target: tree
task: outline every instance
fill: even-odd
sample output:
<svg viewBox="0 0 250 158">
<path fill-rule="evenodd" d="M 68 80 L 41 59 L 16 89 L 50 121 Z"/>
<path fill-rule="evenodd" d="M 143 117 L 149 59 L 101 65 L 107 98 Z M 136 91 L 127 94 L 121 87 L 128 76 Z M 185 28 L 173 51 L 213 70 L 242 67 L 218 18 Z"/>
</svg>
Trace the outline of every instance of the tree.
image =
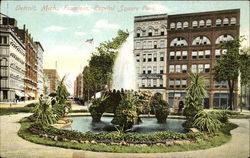
<svg viewBox="0 0 250 158">
<path fill-rule="evenodd" d="M 185 106 L 183 114 L 186 116 L 187 120 L 187 126 L 191 125 L 194 120 L 195 115 L 200 111 L 203 109 L 202 104 L 202 102 L 205 96 L 206 96 L 205 83 L 205 78 L 197 73 L 191 73 L 189 76 L 191 83 L 187 88 L 187 95 L 185 103 Z"/>
<path fill-rule="evenodd" d="M 240 67 L 240 57 L 239 53 L 240 43 L 241 42 L 240 39 L 235 39 L 233 40 L 227 41 L 222 43 L 220 46 L 221 50 L 224 49 L 228 50 L 226 51 L 228 52 L 221 57 L 223 58 L 218 59 L 215 65 L 214 70 L 214 79 L 219 82 L 223 81 L 227 81 L 228 82 L 229 90 L 229 107 L 232 111 L 233 107 L 234 98 L 233 95 L 233 91 L 235 87 L 237 79 L 238 79 Z"/>
</svg>

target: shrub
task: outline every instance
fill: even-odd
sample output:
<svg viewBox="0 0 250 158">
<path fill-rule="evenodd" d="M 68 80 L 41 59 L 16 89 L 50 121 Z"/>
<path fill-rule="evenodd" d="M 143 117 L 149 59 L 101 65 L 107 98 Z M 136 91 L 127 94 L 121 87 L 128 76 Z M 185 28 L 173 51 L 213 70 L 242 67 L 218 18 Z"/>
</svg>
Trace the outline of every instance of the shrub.
<svg viewBox="0 0 250 158">
<path fill-rule="evenodd" d="M 169 104 L 165 101 L 163 100 L 162 95 L 163 94 L 157 93 L 153 96 L 152 101 L 151 103 L 154 108 L 156 119 L 157 117 L 157 122 L 160 123 L 165 123 L 166 121 L 166 119 L 168 115 L 170 112 L 169 108 Z"/>
<path fill-rule="evenodd" d="M 206 131 L 210 133 L 214 133 L 218 131 L 221 128 L 222 124 L 219 120 L 215 118 L 215 117 L 211 112 L 201 111 L 195 115 L 195 117 L 194 121 L 193 126 L 197 127 L 198 129 L 202 131 Z"/>
</svg>

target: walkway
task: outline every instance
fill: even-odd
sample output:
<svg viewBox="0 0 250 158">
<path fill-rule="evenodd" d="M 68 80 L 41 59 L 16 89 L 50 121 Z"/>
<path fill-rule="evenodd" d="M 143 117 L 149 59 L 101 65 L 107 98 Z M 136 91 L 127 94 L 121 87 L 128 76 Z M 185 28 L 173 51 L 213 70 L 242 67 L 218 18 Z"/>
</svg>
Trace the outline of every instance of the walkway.
<svg viewBox="0 0 250 158">
<path fill-rule="evenodd" d="M 218 147 L 205 150 L 182 152 L 163 153 L 147 154 L 119 153 L 114 153 L 96 152 L 76 150 L 53 147 L 46 146 L 32 143 L 25 140 L 17 136 L 17 132 L 21 125 L 18 122 L 21 118 L 30 115 L 28 114 L 20 113 L 16 115 L 10 115 L 0 116 L 1 125 L 0 132 L 0 157 L 7 158 L 20 158 L 18 157 L 27 158 L 56 158 L 54 157 L 63 158 L 72 158 L 70 157 L 79 158 L 136 158 L 198 158 L 247 158 L 249 155 L 249 120 L 245 119 L 233 120 L 229 120 L 239 125 L 239 127 L 231 132 L 233 136 L 230 142 Z"/>
</svg>

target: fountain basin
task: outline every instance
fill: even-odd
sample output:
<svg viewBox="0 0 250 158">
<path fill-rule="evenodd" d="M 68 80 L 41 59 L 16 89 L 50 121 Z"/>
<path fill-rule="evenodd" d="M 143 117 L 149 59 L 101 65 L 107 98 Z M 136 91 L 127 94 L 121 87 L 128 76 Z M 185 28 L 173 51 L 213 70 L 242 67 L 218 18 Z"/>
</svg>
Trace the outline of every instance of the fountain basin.
<svg viewBox="0 0 250 158">
<path fill-rule="evenodd" d="M 92 120 L 91 116 L 73 116 L 71 117 L 67 117 L 74 121 L 73 122 L 70 127 L 64 129 L 71 130 L 75 130 L 84 133 L 88 132 L 97 133 L 107 132 L 116 131 L 115 125 L 111 123 L 110 123 L 113 118 L 114 117 L 108 117 L 104 116 L 101 118 L 101 122 L 92 122 Z M 185 120 L 183 119 L 178 119 L 168 118 L 166 123 L 162 124 L 158 124 L 156 118 L 141 118 L 143 122 L 143 123 L 138 125 L 134 125 L 131 132 L 134 133 L 150 133 L 157 132 L 170 131 L 182 133 L 186 133 L 182 125 L 183 124 Z"/>
</svg>

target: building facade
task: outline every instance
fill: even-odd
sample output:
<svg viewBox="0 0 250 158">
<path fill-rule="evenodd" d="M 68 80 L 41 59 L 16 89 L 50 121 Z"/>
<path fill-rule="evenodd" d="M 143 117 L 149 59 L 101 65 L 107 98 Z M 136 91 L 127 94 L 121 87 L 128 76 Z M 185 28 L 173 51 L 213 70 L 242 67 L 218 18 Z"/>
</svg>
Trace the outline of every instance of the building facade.
<svg viewBox="0 0 250 158">
<path fill-rule="evenodd" d="M 35 42 L 35 44 L 37 52 L 37 92 L 39 97 L 42 93 L 43 94 L 44 87 L 43 82 L 43 54 L 44 50 L 40 42 Z"/>
<path fill-rule="evenodd" d="M 18 101 L 23 100 L 25 95 L 24 91 L 25 67 L 25 60 L 26 62 L 25 53 L 25 46 L 22 42 L 22 41 L 17 35 L 14 31 L 15 26 L 16 27 L 17 23 L 15 19 L 7 17 L 7 16 L 1 14 L 0 33 L 0 71 L 1 69 L 0 78 L 0 102 L 2 101 L 6 102 L 10 102 L 18 100 Z"/>
<path fill-rule="evenodd" d="M 56 69 L 44 69 L 43 71 L 44 73 L 48 78 L 50 84 L 49 93 L 55 93 L 56 91 L 59 80 L 59 76 Z"/>
<path fill-rule="evenodd" d="M 167 14 L 157 14 L 159 15 L 139 16 L 134 17 L 134 32 L 135 30 L 134 37 L 134 53 L 136 61 L 136 66 L 138 77 L 137 83 L 140 90 L 145 91 L 150 91 L 153 93 L 159 92 L 163 95 L 164 99 L 167 99 L 166 92 L 166 72 L 167 60 L 166 56 L 167 52 Z"/>
<path fill-rule="evenodd" d="M 134 22 L 135 37 L 134 38 L 135 46 L 134 50 L 137 66 L 139 89 L 142 90 L 149 90 L 153 92 L 160 92 L 169 103 L 171 105 L 177 108 L 180 102 L 185 101 L 186 93 L 186 89 L 190 83 L 190 81 L 187 74 L 191 72 L 200 73 L 206 77 L 206 87 L 209 95 L 204 100 L 204 108 L 222 108 L 223 106 L 228 105 L 229 99 L 229 90 L 227 80 L 220 83 L 214 81 L 213 74 L 213 69 L 217 59 L 221 57 L 228 50 L 220 50 L 219 45 L 224 41 L 231 40 L 239 37 L 240 19 L 240 9 L 235 9 L 231 10 L 214 11 L 197 13 L 170 15 L 165 14 L 145 16 L 139 16 L 135 17 Z M 234 90 L 234 105 L 237 105 L 238 86 L 236 83 Z"/>
<path fill-rule="evenodd" d="M 83 100 L 84 95 L 83 88 L 83 75 L 81 72 L 76 78 L 75 82 L 74 83 L 74 97 L 79 100 Z"/>
</svg>

